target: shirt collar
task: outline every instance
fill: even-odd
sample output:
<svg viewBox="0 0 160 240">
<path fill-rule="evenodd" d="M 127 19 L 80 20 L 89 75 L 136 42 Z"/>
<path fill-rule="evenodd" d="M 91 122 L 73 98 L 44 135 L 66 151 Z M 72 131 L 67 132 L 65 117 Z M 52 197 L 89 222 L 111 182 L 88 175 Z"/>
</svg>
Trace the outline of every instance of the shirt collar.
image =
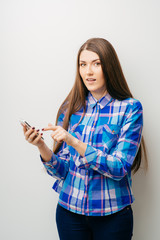
<svg viewBox="0 0 160 240">
<path fill-rule="evenodd" d="M 89 105 L 93 108 L 98 102 L 99 104 L 101 109 L 102 109 L 113 99 L 109 93 L 108 93 L 100 99 L 98 100 L 95 98 L 93 96 L 90 91 L 88 94 L 88 101 Z"/>
</svg>

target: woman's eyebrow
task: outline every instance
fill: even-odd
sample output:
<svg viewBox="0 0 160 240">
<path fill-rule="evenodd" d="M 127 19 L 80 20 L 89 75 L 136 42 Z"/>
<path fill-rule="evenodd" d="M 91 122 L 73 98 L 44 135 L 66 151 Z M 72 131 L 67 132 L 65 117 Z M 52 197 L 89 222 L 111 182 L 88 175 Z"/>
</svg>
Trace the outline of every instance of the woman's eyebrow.
<svg viewBox="0 0 160 240">
<path fill-rule="evenodd" d="M 96 60 L 92 60 L 91 62 L 94 62 L 101 59 L 94 59 Z M 80 62 L 86 62 L 84 60 L 80 60 Z"/>
</svg>

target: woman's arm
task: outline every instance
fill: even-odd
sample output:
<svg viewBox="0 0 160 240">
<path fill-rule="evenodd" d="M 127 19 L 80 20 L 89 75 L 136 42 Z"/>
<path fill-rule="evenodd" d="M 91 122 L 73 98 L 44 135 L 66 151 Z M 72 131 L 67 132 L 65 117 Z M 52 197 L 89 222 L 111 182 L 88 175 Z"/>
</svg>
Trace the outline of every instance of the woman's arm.
<svg viewBox="0 0 160 240">
<path fill-rule="evenodd" d="M 77 160 L 76 163 L 77 167 L 87 169 L 92 169 L 99 172 L 101 174 L 116 180 L 121 180 L 131 169 L 133 162 L 138 150 L 140 143 L 142 135 L 143 121 L 143 111 L 141 103 L 137 101 L 132 105 L 130 105 L 129 113 L 125 120 L 120 132 L 119 138 L 112 154 L 108 154 L 85 143 L 84 143 L 71 135 L 64 129 L 60 126 L 54 126 L 51 124 L 48 125 L 48 127 L 43 129 L 45 131 L 52 130 L 53 132 L 51 135 L 54 140 L 58 142 L 65 141 L 69 145 L 76 149 L 79 154 L 80 154 L 79 159 L 79 163 L 77 166 Z"/>
<path fill-rule="evenodd" d="M 75 148 L 76 151 L 83 157 L 84 157 L 86 149 L 87 149 L 87 144 L 72 136 L 73 138 L 73 140 L 71 144 L 70 145 L 74 148 Z"/>
<path fill-rule="evenodd" d="M 59 179 L 64 179 L 68 171 L 69 167 L 69 163 L 66 161 L 63 160 L 68 160 L 69 155 L 67 153 L 65 149 L 62 153 L 61 153 L 59 157 L 54 154 L 48 147 L 45 143 L 43 139 L 41 138 L 42 134 L 38 134 L 38 130 L 37 132 L 34 127 L 29 129 L 29 130 L 24 126 L 23 125 L 23 129 L 26 140 L 33 145 L 35 145 L 39 150 L 41 159 L 47 171 L 50 175 L 55 177 L 55 176 Z"/>
<path fill-rule="evenodd" d="M 53 153 L 44 142 L 42 145 L 38 147 L 40 154 L 44 162 L 49 162 L 51 159 Z"/>
<path fill-rule="evenodd" d="M 77 167 L 82 168 L 88 169 L 92 169 L 98 172 L 103 175 L 111 178 L 115 180 L 121 180 L 127 173 L 131 171 L 131 167 L 135 158 L 141 141 L 143 124 L 143 111 L 141 103 L 139 101 L 130 106 L 130 110 L 128 115 L 125 120 L 120 132 L 119 139 L 118 137 L 117 143 L 112 154 L 108 154 L 104 152 L 89 145 L 87 146 L 84 157 L 80 156 L 79 159 L 79 163 Z"/>
</svg>

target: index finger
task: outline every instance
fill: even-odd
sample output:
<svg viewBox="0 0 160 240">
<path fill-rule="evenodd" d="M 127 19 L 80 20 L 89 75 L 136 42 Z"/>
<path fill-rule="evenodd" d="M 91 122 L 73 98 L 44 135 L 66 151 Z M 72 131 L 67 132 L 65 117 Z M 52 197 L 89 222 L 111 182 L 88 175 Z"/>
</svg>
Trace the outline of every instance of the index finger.
<svg viewBox="0 0 160 240">
<path fill-rule="evenodd" d="M 48 126 L 48 127 L 43 128 L 42 131 L 46 131 L 50 130 L 55 131 L 57 128 L 57 126 L 55 126 L 49 123 Z"/>
</svg>

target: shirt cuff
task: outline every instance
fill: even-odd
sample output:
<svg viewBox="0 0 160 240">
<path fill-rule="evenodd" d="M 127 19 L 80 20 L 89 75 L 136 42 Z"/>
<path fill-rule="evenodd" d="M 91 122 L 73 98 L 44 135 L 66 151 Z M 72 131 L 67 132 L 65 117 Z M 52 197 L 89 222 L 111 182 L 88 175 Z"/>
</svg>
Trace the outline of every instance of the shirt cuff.
<svg viewBox="0 0 160 240">
<path fill-rule="evenodd" d="M 45 162 L 40 154 L 40 158 L 42 162 L 44 165 L 44 166 L 51 167 L 57 163 L 57 160 L 55 154 L 52 154 L 51 160 L 46 162 L 46 160 Z"/>
</svg>

